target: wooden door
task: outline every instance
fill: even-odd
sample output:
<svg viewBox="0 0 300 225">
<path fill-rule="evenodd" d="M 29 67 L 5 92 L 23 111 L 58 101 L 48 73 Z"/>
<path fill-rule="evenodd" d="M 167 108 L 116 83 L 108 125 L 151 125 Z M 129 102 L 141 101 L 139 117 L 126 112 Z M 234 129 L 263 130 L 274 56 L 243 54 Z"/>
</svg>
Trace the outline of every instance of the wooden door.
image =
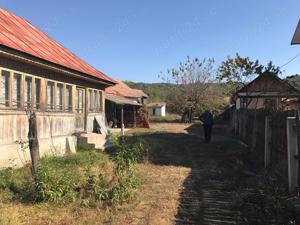
<svg viewBox="0 0 300 225">
<path fill-rule="evenodd" d="M 85 117 L 85 89 L 81 88 L 76 88 L 76 97 L 75 102 L 76 102 L 75 106 L 76 114 L 76 122 L 75 120 L 76 126 L 75 124 L 76 130 L 80 131 L 84 131 Z"/>
</svg>

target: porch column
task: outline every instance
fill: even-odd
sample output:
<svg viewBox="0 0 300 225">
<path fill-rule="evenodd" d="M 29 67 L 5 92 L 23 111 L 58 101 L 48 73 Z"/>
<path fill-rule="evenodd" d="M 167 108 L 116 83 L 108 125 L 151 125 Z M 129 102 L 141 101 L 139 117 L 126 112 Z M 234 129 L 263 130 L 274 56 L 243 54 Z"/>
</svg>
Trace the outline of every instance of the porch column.
<svg viewBox="0 0 300 225">
<path fill-rule="evenodd" d="M 137 107 L 133 106 L 133 115 L 134 119 L 133 117 L 134 121 L 133 127 L 136 128 L 136 108 Z"/>
<path fill-rule="evenodd" d="M 87 134 L 88 130 L 88 122 L 87 124 L 88 120 L 87 122 L 88 118 L 88 108 L 89 104 L 88 93 L 88 89 L 86 88 L 83 89 L 84 95 L 84 101 L 83 105 L 84 111 L 84 132 L 86 132 Z"/>
<path fill-rule="evenodd" d="M 121 106 L 121 134 L 123 138 L 124 136 L 124 109 L 122 104 Z"/>
</svg>

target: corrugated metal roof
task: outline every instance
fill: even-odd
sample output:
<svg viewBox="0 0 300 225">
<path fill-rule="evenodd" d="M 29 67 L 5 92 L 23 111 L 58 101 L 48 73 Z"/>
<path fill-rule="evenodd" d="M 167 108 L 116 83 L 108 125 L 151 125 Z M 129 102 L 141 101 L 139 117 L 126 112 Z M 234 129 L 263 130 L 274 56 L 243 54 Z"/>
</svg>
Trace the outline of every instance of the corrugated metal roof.
<svg viewBox="0 0 300 225">
<path fill-rule="evenodd" d="M 19 51 L 28 54 L 46 61 L 51 62 L 70 69 L 104 80 L 115 84 L 115 81 L 106 75 L 96 69 L 78 57 L 70 51 L 51 38 L 24 19 L 9 12 L 1 8 L 0 9 L 0 45 L 2 45 Z"/>
<path fill-rule="evenodd" d="M 134 98 L 148 97 L 149 96 L 142 91 L 143 90 L 133 89 L 131 88 L 126 84 L 122 81 L 120 80 L 116 80 L 117 84 L 113 86 L 106 88 L 105 91 L 107 93 L 116 95 L 125 97 Z"/>
<path fill-rule="evenodd" d="M 120 105 L 132 105 L 141 106 L 141 104 L 137 103 L 137 102 L 127 98 L 120 96 L 119 96 L 112 94 L 107 94 L 106 92 L 106 99 Z"/>
</svg>

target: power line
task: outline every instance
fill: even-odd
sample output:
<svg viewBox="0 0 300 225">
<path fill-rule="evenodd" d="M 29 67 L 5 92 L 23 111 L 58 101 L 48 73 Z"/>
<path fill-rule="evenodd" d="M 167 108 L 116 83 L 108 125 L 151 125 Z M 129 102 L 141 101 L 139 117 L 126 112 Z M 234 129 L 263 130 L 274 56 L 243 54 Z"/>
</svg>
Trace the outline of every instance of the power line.
<svg viewBox="0 0 300 225">
<path fill-rule="evenodd" d="M 281 66 L 279 67 L 281 68 L 287 65 L 293 61 L 298 57 L 300 56 L 300 52 L 291 59 L 287 62 Z"/>
</svg>

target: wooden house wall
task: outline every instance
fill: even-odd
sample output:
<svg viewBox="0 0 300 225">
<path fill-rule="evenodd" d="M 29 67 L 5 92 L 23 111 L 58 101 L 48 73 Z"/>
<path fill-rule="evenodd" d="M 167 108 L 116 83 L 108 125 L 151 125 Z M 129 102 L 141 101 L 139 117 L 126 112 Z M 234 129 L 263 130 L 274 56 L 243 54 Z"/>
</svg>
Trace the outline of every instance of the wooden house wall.
<svg viewBox="0 0 300 225">
<path fill-rule="evenodd" d="M 95 117 L 103 123 L 101 124 L 105 124 L 104 111 L 105 113 L 105 98 L 103 90 L 104 86 L 86 81 L 82 81 L 78 79 L 70 77 L 64 74 L 57 73 L 29 65 L 2 57 L 0 57 L 0 69 L 15 71 L 28 75 L 38 77 L 41 81 L 41 97 L 40 101 L 44 108 L 36 111 L 37 119 L 38 133 L 40 144 L 40 150 L 42 155 L 50 152 L 54 150 L 62 153 L 66 151 L 67 141 L 67 137 L 76 144 L 76 138 L 73 134 L 78 131 L 76 127 L 75 97 L 76 91 L 76 87 L 80 87 L 87 91 L 89 87 L 101 91 L 101 110 L 96 112 L 87 112 L 86 119 L 86 131 L 91 133 L 94 129 L 94 119 Z M 28 116 L 24 109 L 8 109 L 2 106 L 0 109 L 0 166 L 7 165 L 7 161 L 13 161 L 19 166 L 22 160 L 20 155 L 27 155 L 28 160 L 29 154 L 27 149 L 25 153 L 20 154 L 20 145 L 15 143 L 16 141 L 27 140 L 28 128 Z M 72 86 L 72 108 L 70 112 L 50 112 L 45 109 L 46 101 L 46 89 L 45 84 L 47 79 L 65 83 Z M 89 98 L 87 93 L 85 99 L 85 110 L 89 110 L 86 108 L 89 104 Z"/>
</svg>

